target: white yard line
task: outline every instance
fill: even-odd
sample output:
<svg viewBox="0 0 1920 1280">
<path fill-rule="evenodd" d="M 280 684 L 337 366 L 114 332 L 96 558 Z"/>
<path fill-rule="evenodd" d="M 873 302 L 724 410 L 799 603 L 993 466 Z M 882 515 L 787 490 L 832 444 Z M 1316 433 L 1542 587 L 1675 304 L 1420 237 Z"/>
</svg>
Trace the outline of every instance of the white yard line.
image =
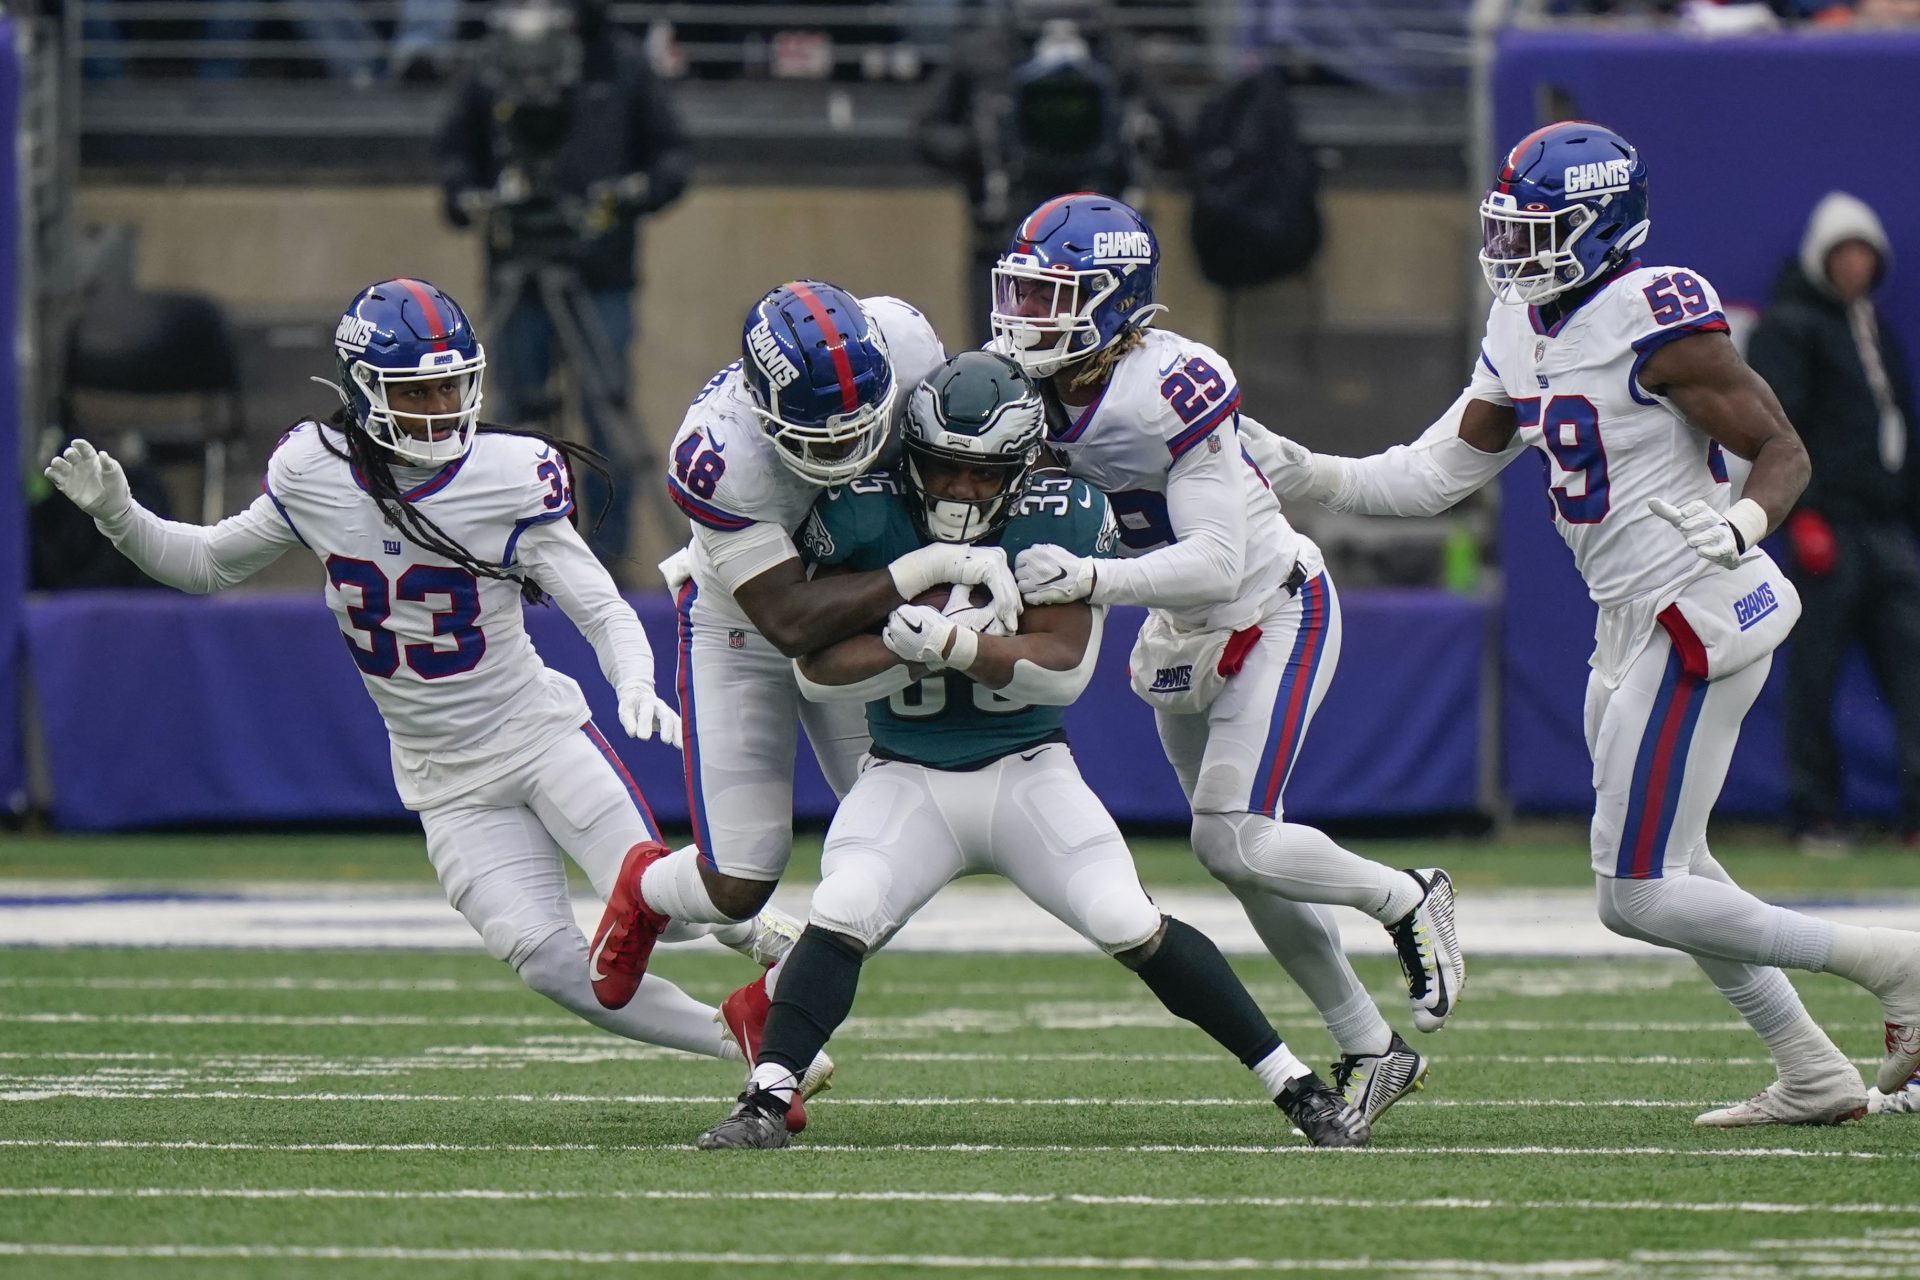
<svg viewBox="0 0 1920 1280">
<path fill-rule="evenodd" d="M 635 1105 L 684 1104 L 716 1104 L 735 1101 L 733 1097 L 718 1095 L 523 1093 L 451 1094 L 398 1092 L 345 1093 L 324 1091 L 289 1093 L 230 1090 L 130 1090 L 108 1081 L 98 1086 L 83 1085 L 0 1090 L 0 1101 L 20 1103 L 65 1098 L 166 1101 L 198 1100 L 323 1103 L 536 1104 Z M 951 1096 L 921 1097 L 844 1097 L 836 1092 L 832 1104 L 841 1107 L 883 1107 L 1146 1108 L 1257 1107 L 1265 1105 L 1254 1096 L 1166 1098 Z M 1439 1099 L 1409 1098 L 1398 1105 L 1423 1108 L 1628 1109 L 1696 1108 L 1724 1103 L 1725 1099 L 1577 1099 L 1555 1098 L 1487 1099 Z"/>
<path fill-rule="evenodd" d="M 1001 1032 L 1029 1029 L 1095 1029 L 1177 1025 L 1159 1006 L 1146 1001 L 1061 1003 L 1015 1010 L 960 1006 L 931 1008 L 900 1016 L 853 1017 L 847 1025 L 851 1040 L 912 1033 Z M 55 1010 L 28 1012 L 0 1012 L 0 1022 L 48 1025 L 256 1026 L 315 1027 L 358 1026 L 579 1028 L 581 1020 L 564 1016 L 510 1015 L 187 1013 L 102 1013 Z M 1745 1023 L 1736 1019 L 1705 1021 L 1655 1021 L 1479 1020 L 1465 1014 L 1447 1024 L 1449 1032 L 1651 1034 L 1750 1033 Z"/>
<path fill-rule="evenodd" d="M 1165 1196 L 1059 1192 L 1028 1193 L 919 1191 L 793 1190 L 462 1188 L 427 1190 L 398 1188 L 272 1187 L 0 1187 L 0 1199 L 190 1199 L 252 1201 L 442 1201 L 465 1202 L 633 1201 L 816 1203 L 828 1202 L 915 1203 L 964 1206 L 1015 1207 L 1070 1205 L 1159 1209 L 1210 1208 L 1475 1211 L 1634 1213 L 1665 1211 L 1700 1214 L 1839 1215 L 1920 1217 L 1920 1203 L 1815 1204 L 1803 1202 L 1556 1199 L 1497 1199 L 1473 1197 L 1375 1198 L 1319 1196 Z"/>
<path fill-rule="evenodd" d="M 1887 1153 L 1771 1147 L 1708 1149 L 1658 1146 L 1573 1147 L 1553 1146 L 1471 1146 L 1375 1147 L 1326 1153 L 1300 1145 L 1214 1144 L 841 1144 L 808 1142 L 787 1149 L 797 1153 L 870 1155 L 881 1151 L 932 1154 L 1025 1154 L 1276 1155 L 1292 1154 L 1354 1158 L 1407 1156 L 1450 1157 L 1457 1156 L 1591 1158 L 1688 1157 L 1748 1159 L 1899 1161 L 1920 1160 L 1920 1153 Z M 694 1151 L 691 1143 L 651 1144 L 563 1143 L 559 1144 L 351 1143 L 212 1142 L 191 1140 L 0 1138 L 0 1148 L 114 1151 L 153 1150 L 173 1151 L 408 1154 L 421 1153 L 495 1154 L 590 1153 L 621 1155 L 643 1152 Z"/>
<path fill-rule="evenodd" d="M 693 1066 L 707 1061 L 681 1051 L 623 1042 L 610 1037 L 592 1037 L 578 1047 L 559 1048 L 528 1045 L 435 1046 L 415 1055 L 322 1055 L 232 1052 L 0 1051 L 0 1061 L 181 1062 L 291 1071 L 306 1074 L 372 1074 L 372 1067 L 394 1072 L 472 1067 L 484 1070 L 497 1064 L 512 1070 L 525 1065 L 572 1064 L 607 1061 L 674 1062 Z M 1017 1052 L 853 1051 L 847 1061 L 928 1064 L 1062 1063 L 1067 1064 L 1220 1064 L 1228 1060 L 1221 1053 Z M 1435 1057 L 1449 1065 L 1546 1065 L 1652 1067 L 1773 1066 L 1766 1056 L 1681 1056 L 1661 1054 L 1550 1055 L 1445 1053 Z M 1850 1060 L 1859 1067 L 1878 1063 L 1880 1057 L 1858 1056 Z M 0 1076 L 16 1083 L 31 1076 Z"/>
<path fill-rule="evenodd" d="M 198 885 L 163 898 L 44 883 L 15 888 L 0 907 L 0 945 L 292 948 L 391 948 L 480 952 L 480 940 L 439 893 L 416 888 Z M 1672 953 L 1608 932 L 1595 917 L 1590 889 L 1562 890 L 1478 890 L 1460 895 L 1457 918 L 1463 943 L 1473 955 L 1653 957 Z M 966 884 L 943 892 L 888 944 L 894 951 L 1091 953 L 1085 941 L 1003 883 Z M 1230 953 L 1256 955 L 1265 950 L 1232 896 L 1204 885 L 1155 891 L 1160 907 L 1210 936 Z M 1845 924 L 1920 926 L 1920 897 L 1822 903 L 1818 914 Z M 1357 912 L 1337 907 L 1345 947 L 1357 953 L 1390 955 L 1390 942 L 1377 924 Z M 777 901 L 802 915 L 813 885 L 783 885 Z M 585 893 L 574 904 L 583 928 L 591 934 L 601 906 Z"/>
<path fill-rule="evenodd" d="M 1618 1272 L 1618 1261 L 1598 1259 L 1511 1263 L 1425 1257 L 1404 1260 L 1372 1258 L 1193 1259 L 1140 1257 L 889 1254 L 784 1254 L 728 1252 L 632 1251 L 599 1252 L 555 1249 L 433 1249 L 394 1247 L 310 1247 L 267 1245 L 107 1245 L 0 1242 L 0 1256 L 106 1259 L 379 1261 L 647 1266 L 695 1265 L 748 1267 L 911 1268 L 926 1270 L 1239 1273 L 1260 1272 L 1303 1273 L 1398 1273 L 1485 1276 L 1600 1275 Z"/>
</svg>

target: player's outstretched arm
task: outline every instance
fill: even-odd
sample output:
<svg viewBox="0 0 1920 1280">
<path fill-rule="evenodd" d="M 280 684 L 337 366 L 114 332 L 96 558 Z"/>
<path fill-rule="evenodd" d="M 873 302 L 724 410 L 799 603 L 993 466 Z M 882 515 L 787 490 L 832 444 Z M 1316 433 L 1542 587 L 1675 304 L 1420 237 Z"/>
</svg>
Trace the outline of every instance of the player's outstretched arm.
<svg viewBox="0 0 1920 1280">
<path fill-rule="evenodd" d="M 1003 552 L 997 548 L 935 543 L 902 556 L 884 570 L 817 576 L 810 581 L 798 556 L 783 561 L 734 588 L 734 599 L 753 624 L 783 655 L 797 659 L 873 627 L 905 602 L 944 582 L 987 586 L 1008 625 L 1018 615 L 1019 594 Z"/>
<path fill-rule="evenodd" d="M 529 526 L 516 546 L 514 558 L 554 600 L 595 650 L 597 661 L 609 685 L 617 691 L 621 723 L 630 736 L 645 741 L 657 733 L 662 742 L 677 747 L 682 743 L 679 716 L 655 697 L 655 657 L 643 628 L 602 564 L 567 520 L 556 519 Z"/>
<path fill-rule="evenodd" d="M 1791 511 L 1811 477 L 1811 464 L 1802 442 L 1768 384 L 1743 361 L 1725 332 L 1699 332 L 1661 346 L 1642 366 L 1637 380 L 1644 389 L 1672 404 L 1689 423 L 1753 466 L 1741 499 L 1721 518 L 1738 539 L 1735 558 L 1779 525 Z M 1697 544 L 1704 558 L 1721 560 Z M 1684 507 L 1674 514 L 1687 518 Z"/>
<path fill-rule="evenodd" d="M 972 631 L 926 605 L 904 605 L 890 616 L 882 638 L 886 648 L 903 660 L 928 670 L 954 669 L 1014 700 L 1037 705 L 1068 705 L 1077 699 L 1090 679 L 1097 660 L 1104 609 L 1082 604 L 1031 607 L 1022 615 L 1020 633 L 1004 636 Z"/>
<path fill-rule="evenodd" d="M 299 541 L 298 535 L 265 493 L 242 512 L 209 527 L 162 520 L 133 500 L 124 472 L 116 460 L 78 438 L 47 465 L 44 474 L 63 493 L 95 521 L 96 527 L 145 573 L 163 584 L 201 595 L 229 587 L 252 575 Z"/>
<path fill-rule="evenodd" d="M 1469 389 L 1415 441 L 1360 459 L 1315 453 L 1284 437 L 1272 437 L 1280 462 L 1269 470 L 1269 479 L 1283 500 L 1307 499 L 1335 510 L 1374 515 L 1429 516 L 1446 511 L 1492 480 L 1523 448 L 1516 441 L 1517 420 L 1512 406 L 1478 398 Z"/>
</svg>

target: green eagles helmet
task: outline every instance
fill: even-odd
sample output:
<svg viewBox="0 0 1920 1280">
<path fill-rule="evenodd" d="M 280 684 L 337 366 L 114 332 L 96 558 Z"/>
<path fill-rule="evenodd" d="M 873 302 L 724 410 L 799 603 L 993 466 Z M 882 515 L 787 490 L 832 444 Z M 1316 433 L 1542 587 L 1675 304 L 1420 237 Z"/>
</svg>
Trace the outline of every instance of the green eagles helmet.
<svg viewBox="0 0 1920 1280">
<path fill-rule="evenodd" d="M 1041 449 L 1045 420 L 1044 402 L 1031 378 L 1013 360 L 986 350 L 969 350 L 954 356 L 916 388 L 909 403 L 904 432 L 907 485 L 916 501 L 914 516 L 924 535 L 938 542 L 972 543 L 995 532 L 1011 518 Z"/>
</svg>

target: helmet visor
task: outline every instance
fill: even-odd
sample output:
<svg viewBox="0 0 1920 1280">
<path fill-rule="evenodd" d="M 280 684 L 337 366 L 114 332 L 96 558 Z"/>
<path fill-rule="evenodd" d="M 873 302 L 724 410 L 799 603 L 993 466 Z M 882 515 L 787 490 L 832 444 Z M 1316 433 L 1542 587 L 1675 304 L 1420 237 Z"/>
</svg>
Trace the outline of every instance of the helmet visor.
<svg viewBox="0 0 1920 1280">
<path fill-rule="evenodd" d="M 788 421 L 767 410 L 754 409 L 772 439 L 778 459 L 802 479 L 823 487 L 844 483 L 866 472 L 885 448 L 897 397 L 897 383 L 890 379 L 879 403 L 865 405 L 817 424 Z"/>
<path fill-rule="evenodd" d="M 1098 327 L 1092 313 L 1096 304 L 1117 286 L 1112 273 L 1102 270 L 1076 272 L 1047 268 L 1010 254 L 993 268 L 993 307 L 989 324 L 1001 350 L 1034 376 L 1047 376 L 1098 345 Z"/>
<path fill-rule="evenodd" d="M 1596 216 L 1590 208 L 1577 204 L 1561 210 L 1520 209 L 1510 196 L 1494 193 L 1481 203 L 1482 248 L 1478 258 L 1489 287 L 1499 301 L 1516 304 L 1537 304 L 1580 284 L 1585 272 L 1572 251 L 1573 243 Z"/>
<path fill-rule="evenodd" d="M 379 444 L 410 463 L 437 464 L 463 457 L 471 446 L 483 400 L 484 351 L 476 344 L 473 356 L 414 371 L 392 371 L 355 360 L 349 373 L 365 396 L 368 406 L 364 427 Z"/>
<path fill-rule="evenodd" d="M 904 441 L 910 484 L 921 500 L 925 528 L 929 536 L 940 542 L 970 542 L 989 535 L 1011 516 L 1013 501 L 1023 489 L 1034 451 L 1017 454 L 968 454 L 936 447 L 910 436 Z"/>
</svg>

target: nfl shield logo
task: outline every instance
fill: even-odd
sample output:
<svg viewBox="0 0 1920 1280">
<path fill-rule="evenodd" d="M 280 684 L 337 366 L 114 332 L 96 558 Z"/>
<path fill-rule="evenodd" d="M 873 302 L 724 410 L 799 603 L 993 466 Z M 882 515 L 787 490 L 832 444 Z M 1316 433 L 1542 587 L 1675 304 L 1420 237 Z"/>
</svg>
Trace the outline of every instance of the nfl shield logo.
<svg viewBox="0 0 1920 1280">
<path fill-rule="evenodd" d="M 1542 339 L 1537 340 L 1533 355 L 1533 360 L 1537 363 L 1543 358 L 1546 346 L 1546 342 L 1543 337 Z"/>
<path fill-rule="evenodd" d="M 1218 434 L 1208 436 L 1207 445 L 1210 453 L 1216 454 L 1221 451 L 1222 446 Z"/>
<path fill-rule="evenodd" d="M 730 649 L 739 650 L 744 649 L 746 641 L 744 631 L 739 629 L 730 629 L 728 633 L 728 644 Z"/>
</svg>

